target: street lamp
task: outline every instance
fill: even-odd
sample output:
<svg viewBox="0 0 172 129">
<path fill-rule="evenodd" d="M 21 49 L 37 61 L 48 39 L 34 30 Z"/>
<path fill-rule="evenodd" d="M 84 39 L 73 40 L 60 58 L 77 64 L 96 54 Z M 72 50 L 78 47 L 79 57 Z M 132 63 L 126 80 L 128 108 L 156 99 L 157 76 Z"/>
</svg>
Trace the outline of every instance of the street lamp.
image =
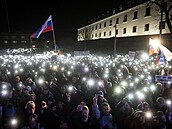
<svg viewBox="0 0 172 129">
<path fill-rule="evenodd" d="M 116 23 L 114 26 L 114 45 L 113 43 L 114 47 L 114 57 L 116 54 L 116 33 L 117 29 L 116 28 Z"/>
</svg>

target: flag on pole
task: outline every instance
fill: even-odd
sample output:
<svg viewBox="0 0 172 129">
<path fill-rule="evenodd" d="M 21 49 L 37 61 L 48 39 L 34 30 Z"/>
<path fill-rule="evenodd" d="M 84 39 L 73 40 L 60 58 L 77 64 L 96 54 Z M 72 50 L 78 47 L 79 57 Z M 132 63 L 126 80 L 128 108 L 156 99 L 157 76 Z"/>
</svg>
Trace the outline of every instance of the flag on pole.
<svg viewBox="0 0 172 129">
<path fill-rule="evenodd" d="M 38 38 L 41 34 L 42 33 L 48 32 L 49 31 L 53 31 L 53 25 L 52 20 L 52 16 L 50 15 L 43 25 L 35 32 L 31 35 L 31 38 Z"/>
<path fill-rule="evenodd" d="M 157 41 L 150 38 L 149 39 L 149 51 L 148 52 L 149 56 L 154 55 L 152 54 L 157 54 L 158 52 L 158 47 L 159 49 L 158 44 L 160 43 L 157 43 Z"/>
<path fill-rule="evenodd" d="M 156 41 L 157 40 L 150 39 L 149 42 L 149 56 L 154 55 L 152 54 L 157 54 L 156 64 L 158 65 L 162 64 L 166 64 L 167 61 L 171 61 L 172 59 L 172 52 L 164 46 Z"/>
</svg>

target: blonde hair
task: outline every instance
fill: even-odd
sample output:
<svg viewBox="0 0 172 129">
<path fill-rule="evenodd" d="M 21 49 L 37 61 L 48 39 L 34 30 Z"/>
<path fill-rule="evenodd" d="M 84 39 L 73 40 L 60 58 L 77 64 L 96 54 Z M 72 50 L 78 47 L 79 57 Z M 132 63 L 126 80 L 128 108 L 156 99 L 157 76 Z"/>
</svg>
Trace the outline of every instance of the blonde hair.
<svg viewBox="0 0 172 129">
<path fill-rule="evenodd" d="M 26 104 L 25 109 L 34 108 L 35 108 L 36 105 L 35 105 L 34 101 L 28 101 Z"/>
</svg>

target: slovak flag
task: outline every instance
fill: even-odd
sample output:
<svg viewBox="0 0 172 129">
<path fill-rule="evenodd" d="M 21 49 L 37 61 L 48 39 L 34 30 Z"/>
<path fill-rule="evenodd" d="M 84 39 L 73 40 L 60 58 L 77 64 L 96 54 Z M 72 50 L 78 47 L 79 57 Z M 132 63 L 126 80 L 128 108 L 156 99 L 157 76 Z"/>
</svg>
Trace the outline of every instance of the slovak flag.
<svg viewBox="0 0 172 129">
<path fill-rule="evenodd" d="M 53 31 L 53 25 L 52 20 L 52 16 L 50 15 L 43 25 L 35 32 L 31 35 L 31 38 L 38 38 L 41 34 L 42 33 L 48 32 L 49 31 Z"/>
<path fill-rule="evenodd" d="M 159 42 L 154 40 L 150 38 L 149 39 L 149 51 L 148 52 L 149 56 L 150 56 L 156 53 L 158 54 L 159 52 L 159 45 L 158 47 L 159 43 L 156 42 Z"/>
<path fill-rule="evenodd" d="M 158 41 L 151 39 L 149 41 L 149 56 L 154 55 L 152 54 L 157 54 L 156 64 L 158 65 L 162 64 L 166 64 L 167 61 L 171 61 L 172 59 L 172 52 L 164 46 L 162 44 L 158 43 Z"/>
</svg>

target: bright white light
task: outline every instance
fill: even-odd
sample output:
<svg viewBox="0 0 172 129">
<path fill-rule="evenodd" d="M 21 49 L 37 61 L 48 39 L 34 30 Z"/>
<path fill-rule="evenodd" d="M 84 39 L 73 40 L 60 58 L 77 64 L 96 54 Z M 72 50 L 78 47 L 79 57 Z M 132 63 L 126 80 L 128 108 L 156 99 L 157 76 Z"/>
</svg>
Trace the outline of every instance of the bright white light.
<svg viewBox="0 0 172 129">
<path fill-rule="evenodd" d="M 17 124 L 17 120 L 16 119 L 12 119 L 11 122 L 12 125 L 16 125 Z"/>
<path fill-rule="evenodd" d="M 145 96 L 142 92 L 138 91 L 137 90 L 136 94 L 139 99 L 142 100 L 146 97 Z"/>
<path fill-rule="evenodd" d="M 98 81 L 98 85 L 101 86 L 103 84 L 102 81 Z"/>
<path fill-rule="evenodd" d="M 148 76 L 148 80 L 151 80 L 152 79 L 151 76 Z"/>
<path fill-rule="evenodd" d="M 21 71 L 19 72 L 23 72 L 23 68 L 18 69 Z"/>
<path fill-rule="evenodd" d="M 140 78 L 142 78 L 143 80 L 144 76 L 143 73 L 142 75 L 141 73 Z"/>
<path fill-rule="evenodd" d="M 156 89 L 155 85 L 151 85 L 150 87 L 151 91 L 155 91 Z"/>
<path fill-rule="evenodd" d="M 167 105 L 171 105 L 172 104 L 171 100 L 168 100 L 166 101 Z"/>
<path fill-rule="evenodd" d="M 139 79 L 137 78 L 135 78 L 135 82 L 139 82 Z"/>
<path fill-rule="evenodd" d="M 147 53 L 143 53 L 141 56 L 141 57 L 143 60 L 147 60 L 149 57 Z"/>
<path fill-rule="evenodd" d="M 152 113 L 150 112 L 145 112 L 146 119 L 147 118 L 151 118 L 152 117 Z"/>
<path fill-rule="evenodd" d="M 144 87 L 143 90 L 144 92 L 148 92 L 148 87 Z"/>
<path fill-rule="evenodd" d="M 93 86 L 95 83 L 96 82 L 92 79 L 89 79 L 87 83 L 89 86 Z"/>
<path fill-rule="evenodd" d="M 126 81 L 122 81 L 121 84 L 121 85 L 125 87 L 129 85 L 128 84 Z"/>
<path fill-rule="evenodd" d="M 82 80 L 85 81 L 86 81 L 86 77 L 83 77 Z"/>
<path fill-rule="evenodd" d="M 88 66 L 87 68 L 86 66 L 84 69 L 85 72 L 88 72 L 89 70 Z"/>
<path fill-rule="evenodd" d="M 133 85 L 135 84 L 131 82 L 129 85 L 131 87 L 135 86 Z"/>
<path fill-rule="evenodd" d="M 70 75 L 71 75 L 71 71 L 68 71 L 67 74 Z"/>
<path fill-rule="evenodd" d="M 7 90 L 2 90 L 1 92 L 3 96 L 7 95 L 8 91 L 7 93 Z"/>
<path fill-rule="evenodd" d="M 108 74 L 104 74 L 104 78 L 108 78 L 109 75 Z"/>
<path fill-rule="evenodd" d="M 150 40 L 149 44 L 155 49 L 153 50 L 158 50 L 159 44 L 160 46 L 160 40 L 156 39 L 152 40 Z"/>
<path fill-rule="evenodd" d="M 130 99 L 133 99 L 134 97 L 134 96 L 131 92 L 130 95 L 129 93 L 127 97 Z"/>
<path fill-rule="evenodd" d="M 3 84 L 5 85 L 2 85 L 2 88 L 5 89 L 7 88 L 7 85 Z"/>
<path fill-rule="evenodd" d="M 39 84 L 43 84 L 44 80 L 43 78 L 39 78 L 38 81 Z"/>
<path fill-rule="evenodd" d="M 70 91 L 74 90 L 73 89 L 73 86 L 69 86 L 68 89 Z"/>
<path fill-rule="evenodd" d="M 57 71 L 57 65 L 53 65 L 52 69 L 55 71 L 56 69 Z"/>
<path fill-rule="evenodd" d="M 64 67 L 61 67 L 61 70 L 64 71 Z"/>
<path fill-rule="evenodd" d="M 121 87 L 116 87 L 115 90 L 116 93 L 118 94 L 122 93 L 122 91 Z"/>
</svg>

